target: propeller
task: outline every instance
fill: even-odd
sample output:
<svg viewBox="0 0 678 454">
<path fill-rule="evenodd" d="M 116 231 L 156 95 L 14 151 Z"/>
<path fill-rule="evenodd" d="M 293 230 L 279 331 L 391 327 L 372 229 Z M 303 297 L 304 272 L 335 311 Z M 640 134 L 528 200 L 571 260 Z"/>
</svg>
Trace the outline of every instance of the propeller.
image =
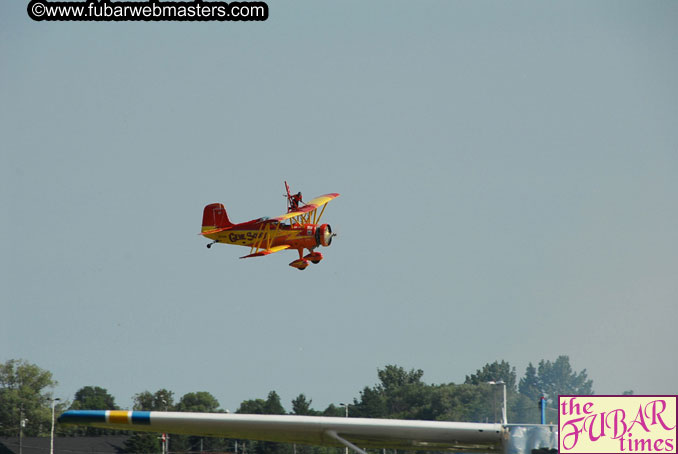
<svg viewBox="0 0 678 454">
<path fill-rule="evenodd" d="M 330 246 L 333 237 L 337 236 L 337 234 L 332 232 L 332 227 L 328 224 L 323 224 L 317 228 L 316 233 L 316 239 L 319 245 L 326 247 Z"/>
</svg>

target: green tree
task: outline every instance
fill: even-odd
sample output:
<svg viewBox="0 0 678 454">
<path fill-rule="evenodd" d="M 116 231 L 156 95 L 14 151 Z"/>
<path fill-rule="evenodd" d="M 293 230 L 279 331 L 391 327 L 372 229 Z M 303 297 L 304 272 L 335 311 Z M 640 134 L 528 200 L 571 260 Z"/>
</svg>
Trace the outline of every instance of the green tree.
<svg viewBox="0 0 678 454">
<path fill-rule="evenodd" d="M 235 413 L 248 414 L 265 414 L 265 409 L 266 401 L 263 399 L 257 398 L 259 399 L 254 399 L 243 401 L 238 409 Z"/>
<path fill-rule="evenodd" d="M 536 369 L 530 361 L 526 369 L 525 376 L 519 380 L 519 392 L 531 400 L 536 401 L 542 396 L 541 384 Z"/>
<path fill-rule="evenodd" d="M 382 390 L 387 391 L 398 388 L 402 386 L 411 384 L 416 385 L 422 384 L 421 379 L 424 373 L 422 369 L 415 370 L 413 369 L 408 372 L 402 367 L 394 365 L 388 365 L 383 369 L 378 369 L 378 376 L 381 382 L 378 386 Z"/>
<path fill-rule="evenodd" d="M 116 404 L 113 396 L 109 394 L 106 389 L 96 386 L 85 386 L 76 392 L 72 403 L 70 409 L 79 410 L 115 410 L 120 408 Z"/>
<path fill-rule="evenodd" d="M 312 399 L 309 399 L 302 393 L 292 400 L 292 414 L 297 415 L 319 415 L 321 413 L 311 408 Z M 323 450 L 317 447 L 304 445 L 296 445 L 294 449 L 295 454 L 321 454 Z"/>
<path fill-rule="evenodd" d="M 333 417 L 343 417 L 345 413 L 345 412 L 344 408 L 337 406 L 333 404 L 329 404 L 327 408 L 322 412 L 322 416 Z"/>
<path fill-rule="evenodd" d="M 527 423 L 540 423 L 540 414 L 539 401 L 543 395 L 541 383 L 536 369 L 530 361 L 527 367 L 524 377 L 520 379 L 518 388 L 519 394 L 514 409 L 514 417 L 511 421 Z"/>
<path fill-rule="evenodd" d="M 160 453 L 162 448 L 159 439 L 158 434 L 135 433 L 128 439 L 124 443 L 126 453 L 145 454 Z"/>
<path fill-rule="evenodd" d="M 45 435 L 49 433 L 51 421 L 51 403 L 52 393 L 47 390 L 54 387 L 57 383 L 52 377 L 51 372 L 44 370 L 39 367 L 24 360 L 11 359 L 0 365 L 0 431 L 5 435 L 16 435 L 19 427 L 19 422 L 22 417 L 27 421 L 24 431 L 24 435 L 31 436 Z"/>
<path fill-rule="evenodd" d="M 181 397 L 180 401 L 176 406 L 176 411 L 185 412 L 195 412 L 210 413 L 219 412 L 219 402 L 211 393 L 202 391 L 203 392 L 198 392 L 188 393 Z"/>
<path fill-rule="evenodd" d="M 386 394 L 386 404 L 388 413 L 388 417 L 400 419 L 421 419 L 426 417 L 427 412 L 431 398 L 433 386 L 419 383 L 408 383 Z"/>
<path fill-rule="evenodd" d="M 503 360 L 501 362 L 497 361 L 486 364 L 483 368 L 476 371 L 476 373 L 466 377 L 465 384 L 472 384 L 477 385 L 484 384 L 488 382 L 494 382 L 503 381 L 506 385 L 508 391 L 514 391 L 516 388 L 516 376 L 515 367 L 511 367 L 509 363 Z"/>
<path fill-rule="evenodd" d="M 499 407 L 492 405 L 493 399 L 491 392 L 493 389 L 486 385 L 482 386 L 478 385 L 466 384 L 456 385 L 451 384 L 438 386 L 435 395 L 437 411 L 432 416 L 437 420 L 469 422 L 493 422 L 498 419 L 499 412 L 495 414 L 494 409 Z"/>
<path fill-rule="evenodd" d="M 256 399 L 243 401 L 236 413 L 253 414 L 284 414 L 286 413 L 281 403 L 279 395 L 274 391 L 270 391 L 266 400 L 262 399 Z"/>
<path fill-rule="evenodd" d="M 149 411 L 170 411 L 174 409 L 174 393 L 165 389 L 161 389 L 152 394 L 148 391 L 145 391 L 134 396 L 134 410 Z"/>
<path fill-rule="evenodd" d="M 191 436 L 172 434 L 170 437 L 170 446 L 172 452 L 194 452 L 198 451 L 219 452 L 229 451 L 229 447 L 234 444 L 226 439 L 220 438 Z M 201 391 L 188 393 L 181 397 L 174 409 L 181 412 L 214 413 L 222 412 L 218 401 L 213 395 L 208 392 Z"/>
<path fill-rule="evenodd" d="M 236 413 L 253 414 L 277 414 L 281 415 L 286 413 L 281 403 L 279 395 L 274 391 L 270 391 L 266 400 L 258 399 L 243 401 Z M 255 454 L 288 454 L 292 452 L 291 445 L 281 443 L 261 441 L 253 442 L 248 442 L 251 451 Z"/>
<path fill-rule="evenodd" d="M 292 400 L 292 414 L 297 415 L 317 415 L 321 413 L 311 408 L 312 399 L 309 401 L 303 393 Z"/>
<path fill-rule="evenodd" d="M 284 408 L 281 403 L 280 397 L 275 391 L 271 391 L 268 395 L 266 402 L 265 400 L 264 410 L 265 414 L 277 414 L 282 415 L 286 413 Z"/>
<path fill-rule="evenodd" d="M 360 393 L 360 400 L 354 399 L 353 405 L 351 407 L 351 413 L 357 417 L 372 418 L 383 418 L 387 417 L 386 400 L 385 396 L 382 390 L 375 388 L 365 387 Z"/>
<path fill-rule="evenodd" d="M 411 419 L 421 412 L 421 402 L 426 401 L 427 387 L 421 380 L 424 372 L 420 369 L 407 371 L 402 367 L 394 365 L 387 365 L 382 369 L 378 369 L 379 384 L 371 388 L 365 387 L 361 393 L 360 400 L 354 399 L 351 414 L 358 417 L 379 418 L 396 418 Z"/>
<path fill-rule="evenodd" d="M 114 397 L 108 393 L 106 389 L 96 386 L 85 386 L 77 391 L 71 404 L 70 409 L 79 410 L 115 410 L 119 408 L 115 403 Z M 117 432 L 113 430 L 95 428 L 91 427 L 74 426 L 69 429 L 69 435 L 90 436 L 95 436 L 110 435 Z"/>
<path fill-rule="evenodd" d="M 535 402 L 537 402 L 541 395 L 546 397 L 550 405 L 557 403 L 558 395 L 573 394 L 577 394 L 586 395 L 593 394 L 593 381 L 587 378 L 586 368 L 578 373 L 573 371 L 568 356 L 561 355 L 554 362 L 541 360 L 535 373 L 534 368 L 531 363 L 527 368 L 525 377 L 520 382 L 519 391 Z"/>
<path fill-rule="evenodd" d="M 161 389 L 153 393 L 146 391 L 139 393 L 134 396 L 134 410 L 143 411 L 170 411 L 174 409 L 174 393 L 165 389 Z M 156 453 L 161 451 L 161 444 L 157 434 L 153 433 L 134 433 L 125 443 L 126 452 L 140 454 Z M 170 445 L 172 442 L 172 436 L 170 436 Z"/>
</svg>

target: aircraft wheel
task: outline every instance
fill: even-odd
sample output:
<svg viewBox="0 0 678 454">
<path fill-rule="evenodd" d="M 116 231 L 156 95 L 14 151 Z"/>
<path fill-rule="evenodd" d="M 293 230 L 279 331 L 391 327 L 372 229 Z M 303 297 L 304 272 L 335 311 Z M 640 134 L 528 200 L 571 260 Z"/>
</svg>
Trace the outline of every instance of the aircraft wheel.
<svg viewBox="0 0 678 454">
<path fill-rule="evenodd" d="M 312 260 L 310 261 L 314 264 L 316 264 L 320 263 L 320 260 Z"/>
<path fill-rule="evenodd" d="M 210 249 L 212 245 L 212 243 L 209 243 L 205 246 L 209 249 Z"/>
<path fill-rule="evenodd" d="M 302 271 L 306 269 L 306 267 L 302 268 L 296 268 L 300 271 Z"/>
</svg>

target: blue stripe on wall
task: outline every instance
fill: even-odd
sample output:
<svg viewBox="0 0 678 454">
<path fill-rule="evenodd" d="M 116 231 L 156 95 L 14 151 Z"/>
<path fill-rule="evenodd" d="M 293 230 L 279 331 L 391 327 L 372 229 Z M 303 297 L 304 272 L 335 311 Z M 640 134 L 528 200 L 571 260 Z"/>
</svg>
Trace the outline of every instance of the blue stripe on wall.
<svg viewBox="0 0 678 454">
<path fill-rule="evenodd" d="M 106 410 L 70 410 L 65 412 L 58 418 L 58 422 L 67 424 L 90 423 L 97 422 L 106 423 Z"/>
<path fill-rule="evenodd" d="M 133 411 L 132 414 L 132 424 L 149 425 L 150 425 L 151 421 L 150 418 L 150 412 L 148 411 Z"/>
</svg>

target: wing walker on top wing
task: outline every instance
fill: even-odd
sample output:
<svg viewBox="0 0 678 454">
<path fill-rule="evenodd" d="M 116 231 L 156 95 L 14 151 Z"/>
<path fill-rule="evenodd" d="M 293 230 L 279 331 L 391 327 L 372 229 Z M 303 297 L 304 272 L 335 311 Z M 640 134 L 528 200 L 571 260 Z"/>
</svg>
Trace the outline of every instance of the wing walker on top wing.
<svg viewBox="0 0 678 454">
<path fill-rule="evenodd" d="M 274 218 L 261 218 L 238 224 L 234 224 L 230 222 L 223 204 L 215 203 L 208 205 L 204 208 L 201 235 L 212 240 L 207 246 L 208 248 L 217 243 L 231 244 L 250 247 L 250 253 L 240 258 L 265 256 L 286 249 L 296 249 L 300 257 L 288 265 L 303 271 L 310 263 L 318 264 L 323 258 L 323 254 L 314 250 L 321 246 L 328 247 L 335 235 L 329 224 L 319 224 L 328 202 L 339 196 L 339 193 L 330 193 L 315 198 L 308 202 L 303 202 L 301 192 L 292 195 L 289 186 L 285 181 L 287 204 L 287 213 Z M 304 249 L 308 250 L 308 254 L 304 255 Z"/>
</svg>

